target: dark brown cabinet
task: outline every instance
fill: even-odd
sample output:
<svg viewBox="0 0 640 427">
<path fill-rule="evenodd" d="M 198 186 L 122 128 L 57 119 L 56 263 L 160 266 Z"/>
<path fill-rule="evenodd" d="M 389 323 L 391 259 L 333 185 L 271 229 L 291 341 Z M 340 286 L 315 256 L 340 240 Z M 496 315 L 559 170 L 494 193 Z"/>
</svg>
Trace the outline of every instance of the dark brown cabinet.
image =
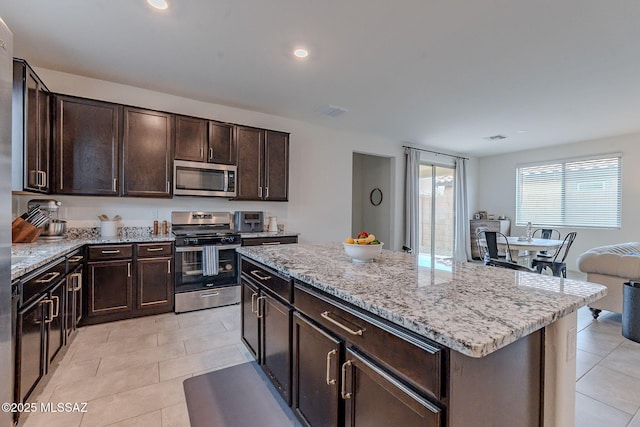
<svg viewBox="0 0 640 427">
<path fill-rule="evenodd" d="M 238 179 L 236 200 L 254 200 L 287 201 L 288 197 L 289 138 L 289 134 L 285 133 L 242 126 L 236 126 L 237 160 L 237 171 Z"/>
<path fill-rule="evenodd" d="M 66 343 L 70 343 L 72 335 L 76 332 L 83 315 L 83 296 L 83 279 L 84 249 L 80 249 L 66 255 L 66 279 L 67 301 L 65 315 Z"/>
<path fill-rule="evenodd" d="M 173 133 L 174 119 L 173 115 L 161 112 L 130 107 L 124 107 L 123 114 L 123 153 L 122 196 L 171 197 L 172 192 L 173 142 L 174 135 Z"/>
<path fill-rule="evenodd" d="M 177 115 L 175 119 L 175 159 L 179 160 L 227 164 L 235 164 L 235 148 L 234 125 L 226 123 L 191 117 Z"/>
<path fill-rule="evenodd" d="M 22 150 L 14 155 L 22 155 L 23 159 L 22 170 L 22 184 L 24 190 L 46 193 L 50 193 L 50 171 L 51 95 L 47 88 L 30 66 L 22 59 L 14 59 L 13 69 L 14 73 L 13 92 L 13 116 L 12 120 L 13 138 L 20 141 Z"/>
<path fill-rule="evenodd" d="M 275 236 L 273 237 L 266 237 L 244 238 L 242 240 L 242 245 L 245 246 L 272 245 L 287 244 L 293 244 L 298 243 L 298 236 Z"/>
<path fill-rule="evenodd" d="M 128 317 L 134 309 L 133 292 L 133 245 L 95 245 L 88 248 L 86 307 L 86 313 L 85 322 L 94 323 Z"/>
<path fill-rule="evenodd" d="M 341 395 L 345 403 L 345 426 L 352 427 L 363 425 L 374 427 L 378 426 L 382 427 L 391 425 L 425 427 L 436 427 L 442 425 L 442 410 L 389 374 L 379 365 L 365 356 L 351 349 L 346 350 L 346 360 L 342 365 L 341 369 L 343 380 L 341 387 Z"/>
<path fill-rule="evenodd" d="M 260 363 L 260 348 L 259 320 L 256 306 L 258 297 L 260 296 L 259 288 L 245 280 L 242 280 L 241 285 L 242 290 L 241 295 L 241 338 L 247 348 L 251 353 L 258 363 Z"/>
<path fill-rule="evenodd" d="M 93 245 L 88 247 L 86 306 L 84 324 L 92 324 L 173 311 L 174 300 L 173 242 L 159 242 L 157 243 L 143 243 L 123 245 Z"/>
<path fill-rule="evenodd" d="M 341 352 L 342 341 L 335 336 L 326 332 L 296 312 L 293 318 L 293 355 L 292 408 L 298 417 L 306 426 L 339 426 L 339 383 Z"/>
<path fill-rule="evenodd" d="M 292 285 L 291 281 L 264 267 L 243 260 L 241 279 L 242 293 L 241 301 L 242 311 L 242 339 L 285 401 L 290 405 L 291 397 L 291 326 L 293 309 L 290 305 L 292 292 Z"/>
<path fill-rule="evenodd" d="M 174 285 L 172 247 L 172 243 L 162 243 L 160 244 L 138 244 L 137 247 L 138 258 L 136 262 L 137 268 L 137 274 L 136 281 L 137 285 L 136 304 L 136 309 L 140 311 L 156 312 L 167 312 L 173 310 L 174 298 Z M 156 254 L 162 255 L 163 253 L 169 256 L 156 256 Z"/>
<path fill-rule="evenodd" d="M 60 95 L 55 98 L 54 169 L 54 193 L 65 194 L 118 196 L 119 192 L 118 185 L 120 146 L 120 134 L 122 115 L 122 105 Z"/>
<path fill-rule="evenodd" d="M 50 371 L 50 367 L 66 343 L 64 319 L 67 301 L 66 294 L 66 278 L 64 272 L 64 259 L 54 262 L 21 278 L 22 298 L 18 308 L 15 335 L 16 339 L 15 350 L 15 383 L 14 396 L 15 402 L 27 402 L 40 380 Z"/>
</svg>

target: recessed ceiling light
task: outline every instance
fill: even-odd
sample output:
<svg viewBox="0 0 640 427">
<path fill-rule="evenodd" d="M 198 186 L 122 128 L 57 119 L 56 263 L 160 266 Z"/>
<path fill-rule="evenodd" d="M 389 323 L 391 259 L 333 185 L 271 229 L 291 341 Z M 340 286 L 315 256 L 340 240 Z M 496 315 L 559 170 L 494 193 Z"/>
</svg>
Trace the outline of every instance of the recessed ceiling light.
<svg viewBox="0 0 640 427">
<path fill-rule="evenodd" d="M 159 9 L 164 10 L 168 8 L 168 3 L 164 0 L 147 0 L 147 3 L 153 7 Z"/>
<path fill-rule="evenodd" d="M 309 53 L 306 49 L 300 48 L 294 50 L 294 55 L 299 58 L 304 58 L 308 57 Z"/>
</svg>

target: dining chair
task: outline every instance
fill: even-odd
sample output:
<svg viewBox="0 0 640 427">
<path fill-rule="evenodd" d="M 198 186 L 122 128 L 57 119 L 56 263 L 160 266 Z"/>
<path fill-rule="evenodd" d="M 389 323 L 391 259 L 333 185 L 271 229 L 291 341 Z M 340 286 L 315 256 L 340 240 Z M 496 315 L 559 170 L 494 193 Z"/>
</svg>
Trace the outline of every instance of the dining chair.
<svg viewBox="0 0 640 427">
<path fill-rule="evenodd" d="M 476 235 L 477 245 L 483 252 L 482 257 L 485 261 L 487 253 L 489 259 L 502 259 L 510 262 L 510 249 L 507 237 L 503 234 L 495 231 L 481 230 Z M 502 237 L 506 243 L 507 248 L 504 256 L 499 254 L 498 243 L 497 245 L 498 237 Z M 482 245 L 480 242 L 484 237 L 485 245 Z"/>
<path fill-rule="evenodd" d="M 566 278 L 566 262 L 565 262 L 571 246 L 577 235 L 576 231 L 566 234 L 562 245 L 556 251 L 555 255 L 551 258 L 546 257 L 536 258 L 532 261 L 532 266 L 538 273 L 542 273 L 543 269 L 549 268 L 552 272 L 554 276 Z"/>
<path fill-rule="evenodd" d="M 539 234 L 541 239 L 554 239 L 558 240 L 562 239 L 560 231 L 556 229 L 544 228 L 538 228 L 532 234 L 533 239 Z M 539 251 L 536 253 L 536 257 L 546 258 L 550 258 L 554 257 L 556 253 L 549 254 L 547 251 Z M 560 248 L 555 251 L 557 252 Z"/>
</svg>

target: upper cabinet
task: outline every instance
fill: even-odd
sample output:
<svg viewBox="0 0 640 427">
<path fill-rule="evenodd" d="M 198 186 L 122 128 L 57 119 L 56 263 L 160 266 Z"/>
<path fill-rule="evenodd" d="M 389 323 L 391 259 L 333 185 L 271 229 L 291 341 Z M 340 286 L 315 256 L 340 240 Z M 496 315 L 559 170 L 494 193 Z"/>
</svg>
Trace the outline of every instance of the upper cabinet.
<svg viewBox="0 0 640 427">
<path fill-rule="evenodd" d="M 17 160 L 22 160 L 22 163 L 14 163 L 16 177 L 12 186 L 14 190 L 25 190 L 46 193 L 50 193 L 50 137 L 51 133 L 50 110 L 51 96 L 48 89 L 31 68 L 24 60 L 14 59 L 13 68 L 14 79 L 13 88 L 12 137 L 15 142 L 13 148 Z"/>
<path fill-rule="evenodd" d="M 59 95 L 55 97 L 54 170 L 55 193 L 65 194 L 118 196 L 119 147 L 122 112 L 122 106 L 115 104 Z"/>
<path fill-rule="evenodd" d="M 231 124 L 184 116 L 176 116 L 175 149 L 175 159 L 189 161 L 194 161 L 227 164 L 235 164 L 235 140 L 233 136 L 234 126 Z"/>
<path fill-rule="evenodd" d="M 236 126 L 237 157 L 237 200 L 255 200 L 288 201 L 289 134 L 285 133 L 242 126 Z"/>
<path fill-rule="evenodd" d="M 171 197 L 172 191 L 173 156 L 174 116 L 167 113 L 130 107 L 124 107 L 123 114 L 123 156 L 122 196 Z"/>
</svg>

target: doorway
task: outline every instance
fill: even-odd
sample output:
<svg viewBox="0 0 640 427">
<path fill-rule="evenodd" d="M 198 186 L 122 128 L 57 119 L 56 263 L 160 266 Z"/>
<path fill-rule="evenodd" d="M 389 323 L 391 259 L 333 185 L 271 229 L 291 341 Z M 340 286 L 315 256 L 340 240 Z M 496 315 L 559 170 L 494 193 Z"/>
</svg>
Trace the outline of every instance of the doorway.
<svg viewBox="0 0 640 427">
<path fill-rule="evenodd" d="M 391 179 L 392 163 L 392 158 L 358 153 L 353 153 L 352 184 L 352 219 L 351 234 L 355 237 L 359 232 L 364 231 L 374 234 L 378 240 L 385 244 L 384 248 L 390 250 L 393 246 L 391 240 L 392 208 Z"/>
<path fill-rule="evenodd" d="M 430 164 L 420 164 L 419 192 L 420 196 L 419 207 L 419 263 L 428 267 L 449 270 L 453 256 L 454 240 L 454 184 L 455 168 Z"/>
</svg>

